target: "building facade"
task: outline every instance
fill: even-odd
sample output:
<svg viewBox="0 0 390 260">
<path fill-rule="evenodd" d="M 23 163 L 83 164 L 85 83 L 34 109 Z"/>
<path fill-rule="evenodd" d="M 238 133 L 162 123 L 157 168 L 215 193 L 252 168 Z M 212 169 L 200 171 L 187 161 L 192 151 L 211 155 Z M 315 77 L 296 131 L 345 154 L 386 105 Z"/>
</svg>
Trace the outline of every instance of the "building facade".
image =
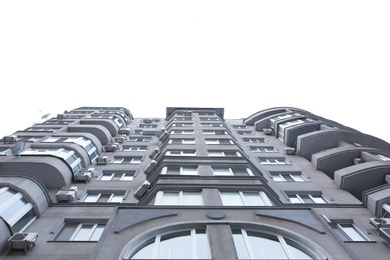
<svg viewBox="0 0 390 260">
<path fill-rule="evenodd" d="M 390 143 L 297 108 L 279 107 L 259 111 L 244 119 L 224 119 L 224 108 L 166 107 L 166 118 L 135 118 L 128 109 L 120 107 L 79 107 L 4 137 L 0 143 L 0 259 L 119 259 L 376 259 L 388 259 L 390 252 Z"/>
</svg>

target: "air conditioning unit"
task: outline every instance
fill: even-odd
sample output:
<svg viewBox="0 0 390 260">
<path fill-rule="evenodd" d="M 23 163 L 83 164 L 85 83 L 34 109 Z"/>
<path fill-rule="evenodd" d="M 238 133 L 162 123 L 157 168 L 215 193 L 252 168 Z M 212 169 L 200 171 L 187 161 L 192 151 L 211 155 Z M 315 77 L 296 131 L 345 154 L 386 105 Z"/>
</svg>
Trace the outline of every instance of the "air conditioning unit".
<svg viewBox="0 0 390 260">
<path fill-rule="evenodd" d="M 285 147 L 287 148 L 284 148 L 285 153 L 289 155 L 292 155 L 296 153 L 296 152 L 295 148 L 289 147 Z"/>
<path fill-rule="evenodd" d="M 149 163 L 149 164 L 144 170 L 144 174 L 146 174 L 146 175 L 151 173 L 156 167 L 157 165 L 157 161 L 153 160 Z"/>
<path fill-rule="evenodd" d="M 379 230 L 378 234 L 385 243 L 390 246 L 390 228 L 379 228 Z"/>
<path fill-rule="evenodd" d="M 273 132 L 272 129 L 268 128 L 264 129 L 263 130 L 266 135 L 272 135 Z"/>
<path fill-rule="evenodd" d="M 390 228 L 390 218 L 370 218 L 369 222 L 378 232 L 379 228 Z"/>
<path fill-rule="evenodd" d="M 57 114 L 57 119 L 64 119 L 64 114 Z"/>
<path fill-rule="evenodd" d="M 125 128 L 120 128 L 118 132 L 120 134 L 130 135 L 131 133 L 131 128 L 129 127 L 123 127 Z"/>
<path fill-rule="evenodd" d="M 354 165 L 359 164 L 364 162 L 362 158 L 354 158 L 353 163 L 356 164 Z"/>
<path fill-rule="evenodd" d="M 118 136 L 114 137 L 114 142 L 121 143 L 125 142 L 126 138 L 126 136 L 120 135 L 116 135 Z"/>
<path fill-rule="evenodd" d="M 25 255 L 32 247 L 36 246 L 36 242 L 38 238 L 38 233 L 33 233 L 21 232 L 19 233 L 14 233 L 12 237 L 8 239 L 8 254 L 9 254 L 14 250 L 23 250 Z"/>
<path fill-rule="evenodd" d="M 154 159 L 160 152 L 160 150 L 157 146 L 154 151 L 148 156 L 152 159 Z"/>
<path fill-rule="evenodd" d="M 85 181 L 86 183 L 88 182 L 94 177 L 95 173 L 95 169 L 94 168 L 90 168 L 87 170 L 82 170 L 78 172 L 74 175 L 75 181 Z"/>
<path fill-rule="evenodd" d="M 106 156 L 100 156 L 96 158 L 96 164 L 99 165 L 104 165 L 108 164 L 108 157 Z"/>
<path fill-rule="evenodd" d="M 78 190 L 76 186 L 72 186 L 68 187 L 64 186 L 61 190 L 56 193 L 56 198 L 57 202 L 62 202 L 60 201 L 68 202 L 72 202 L 76 200 L 77 196 L 77 190 Z"/>
<path fill-rule="evenodd" d="M 148 189 L 150 189 L 151 185 L 150 187 L 150 181 L 149 183 L 146 179 L 141 186 L 135 191 L 134 196 L 137 200 L 140 200 L 145 193 L 146 193 Z"/>
<path fill-rule="evenodd" d="M 6 143 L 13 143 L 17 141 L 17 135 L 13 135 L 9 136 L 4 136 L 3 138 L 3 142 Z"/>
<path fill-rule="evenodd" d="M 114 152 L 119 148 L 119 144 L 117 143 L 113 143 L 115 144 L 108 144 L 104 146 L 104 151 L 107 152 Z"/>
<path fill-rule="evenodd" d="M 152 119 L 148 118 L 143 119 L 143 122 L 146 123 L 152 123 L 153 122 Z"/>
<path fill-rule="evenodd" d="M 166 131 L 164 131 L 158 138 L 160 142 L 164 142 L 165 141 L 169 138 L 170 134 Z"/>
</svg>

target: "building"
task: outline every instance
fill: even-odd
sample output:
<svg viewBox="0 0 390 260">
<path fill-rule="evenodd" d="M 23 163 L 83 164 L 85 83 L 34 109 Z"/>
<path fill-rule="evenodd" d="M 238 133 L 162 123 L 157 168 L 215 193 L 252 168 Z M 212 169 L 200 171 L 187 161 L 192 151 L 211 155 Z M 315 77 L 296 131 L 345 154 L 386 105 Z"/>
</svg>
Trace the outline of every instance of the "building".
<svg viewBox="0 0 390 260">
<path fill-rule="evenodd" d="M 390 247 L 390 143 L 297 108 L 281 107 L 266 109 L 242 119 L 224 119 L 224 108 L 167 107 L 165 118 L 135 118 L 128 109 L 120 107 L 79 107 L 2 138 L 0 148 L 0 259 L 166 259 L 170 258 L 187 259 L 389 259 Z"/>
</svg>

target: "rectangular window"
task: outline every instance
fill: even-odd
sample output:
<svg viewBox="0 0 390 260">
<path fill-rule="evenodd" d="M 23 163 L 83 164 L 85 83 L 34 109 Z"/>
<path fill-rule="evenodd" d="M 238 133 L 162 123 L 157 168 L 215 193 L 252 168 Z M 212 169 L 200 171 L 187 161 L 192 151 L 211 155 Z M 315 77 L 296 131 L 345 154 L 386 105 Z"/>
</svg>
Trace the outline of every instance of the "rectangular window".
<svg viewBox="0 0 390 260">
<path fill-rule="evenodd" d="M 352 241 L 367 241 L 369 240 L 354 224 L 350 223 L 339 223 L 338 222 L 337 227 L 343 234 L 347 240 Z"/>
<path fill-rule="evenodd" d="M 98 222 L 98 223 L 90 221 L 80 223 L 73 222 L 65 222 L 64 224 L 54 238 L 53 241 L 76 241 L 74 242 L 81 241 L 98 241 L 102 234 L 104 230 L 106 223 L 101 221 Z"/>
<path fill-rule="evenodd" d="M 223 145 L 230 144 L 228 145 L 233 144 L 234 144 L 232 140 L 230 139 L 205 139 L 205 143 L 208 144 L 219 144 Z"/>
<path fill-rule="evenodd" d="M 253 176 L 253 175 L 252 171 L 248 168 L 244 167 L 236 167 L 232 168 L 228 167 L 212 167 L 213 172 L 214 176 Z"/>
<path fill-rule="evenodd" d="M 192 121 L 192 117 L 175 117 L 174 120 L 181 121 Z"/>
<path fill-rule="evenodd" d="M 142 128 L 157 128 L 158 125 L 156 124 L 139 124 L 139 127 Z"/>
<path fill-rule="evenodd" d="M 226 135 L 227 133 L 226 131 L 222 130 L 203 130 L 203 134 L 208 135 Z"/>
<path fill-rule="evenodd" d="M 240 135 L 252 135 L 255 134 L 251 131 L 238 131 L 236 132 Z"/>
<path fill-rule="evenodd" d="M 166 155 L 173 156 L 196 156 L 196 151 L 194 150 L 168 150 L 166 153 Z"/>
<path fill-rule="evenodd" d="M 245 125 L 233 125 L 233 128 L 236 129 L 246 129 L 249 128 Z"/>
<path fill-rule="evenodd" d="M 183 139 L 173 138 L 171 139 L 170 139 L 168 143 L 171 144 L 195 144 L 195 139 Z"/>
<path fill-rule="evenodd" d="M 217 121 L 220 119 L 217 117 L 200 117 L 200 121 Z"/>
<path fill-rule="evenodd" d="M 158 191 L 155 198 L 150 204 L 157 205 L 203 205 L 203 200 L 201 191 Z"/>
<path fill-rule="evenodd" d="M 111 192 L 104 192 L 89 190 L 86 196 L 84 197 L 83 202 L 102 203 L 107 203 L 105 202 L 114 203 L 121 203 L 123 199 L 125 192 L 109 193 Z"/>
<path fill-rule="evenodd" d="M 254 143 L 265 143 L 265 139 L 263 138 L 243 138 L 244 143 L 245 142 Z"/>
<path fill-rule="evenodd" d="M 122 151 L 145 151 L 147 150 L 147 146 L 132 146 L 124 145 Z"/>
<path fill-rule="evenodd" d="M 208 154 L 209 156 L 224 157 L 242 157 L 241 153 L 238 151 L 227 150 L 223 151 L 217 150 L 208 150 Z"/>
<path fill-rule="evenodd" d="M 129 140 L 131 142 L 148 142 L 152 141 L 152 137 L 130 137 Z"/>
<path fill-rule="evenodd" d="M 282 157 L 274 158 L 265 158 L 259 157 L 259 160 L 261 164 L 266 165 L 283 165 L 290 164 L 290 163 L 286 161 L 286 159 Z"/>
<path fill-rule="evenodd" d="M 201 126 L 204 127 L 223 127 L 223 125 L 219 123 L 201 123 Z"/>
<path fill-rule="evenodd" d="M 273 206 L 273 204 L 268 197 L 265 192 L 262 191 L 258 192 L 253 192 L 231 191 L 221 191 L 220 193 L 223 205 L 226 206 Z"/>
<path fill-rule="evenodd" d="M 291 203 L 296 204 L 306 203 L 313 204 L 313 203 L 318 204 L 324 204 L 329 202 L 319 193 L 315 193 L 317 194 L 292 194 L 288 195 L 288 197 Z"/>
<path fill-rule="evenodd" d="M 135 173 L 135 171 L 122 171 L 116 170 L 118 171 L 103 171 L 103 174 L 101 175 L 99 180 L 102 181 L 132 181 L 134 177 Z"/>
<path fill-rule="evenodd" d="M 194 134 L 194 131 L 192 130 L 173 130 L 172 129 L 171 134 Z"/>
<path fill-rule="evenodd" d="M 114 160 L 111 162 L 114 164 L 137 164 L 141 163 L 142 159 L 142 157 L 127 157 L 120 156 L 122 157 L 114 157 Z"/>
<path fill-rule="evenodd" d="M 254 146 L 250 146 L 250 150 L 253 152 L 258 153 L 269 153 L 276 152 L 276 151 L 273 146 L 264 146 L 258 147 Z"/>
<path fill-rule="evenodd" d="M 271 176 L 275 182 L 303 182 L 308 181 L 302 176 L 301 172 L 270 172 Z"/>
<path fill-rule="evenodd" d="M 174 127 L 193 127 L 193 123 L 175 123 L 171 125 Z"/>
<path fill-rule="evenodd" d="M 169 166 L 167 167 L 163 167 L 161 173 L 159 174 L 176 175 L 198 175 L 198 170 L 197 166 L 181 166 L 183 167 L 175 166 Z"/>
</svg>

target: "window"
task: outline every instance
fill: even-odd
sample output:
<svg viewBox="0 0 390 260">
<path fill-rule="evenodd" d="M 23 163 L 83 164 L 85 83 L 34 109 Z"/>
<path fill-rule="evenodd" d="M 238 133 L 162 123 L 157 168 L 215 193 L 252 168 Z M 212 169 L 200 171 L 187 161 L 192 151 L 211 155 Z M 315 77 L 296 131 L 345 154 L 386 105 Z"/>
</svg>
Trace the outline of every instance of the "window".
<svg viewBox="0 0 390 260">
<path fill-rule="evenodd" d="M 168 150 L 166 153 L 166 155 L 175 156 L 196 156 L 196 151 L 194 150 Z"/>
<path fill-rule="evenodd" d="M 284 132 L 285 128 L 295 125 L 306 123 L 304 121 L 299 119 L 300 120 L 296 120 L 285 122 L 280 124 L 278 128 L 278 137 L 282 142 L 284 139 Z"/>
<path fill-rule="evenodd" d="M 155 198 L 148 204 L 150 205 L 203 205 L 202 193 L 199 191 L 158 191 Z"/>
<path fill-rule="evenodd" d="M 73 123 L 74 121 L 67 120 L 69 121 L 63 120 L 49 120 L 47 121 L 46 121 L 42 124 L 49 125 L 67 125 Z"/>
<path fill-rule="evenodd" d="M 205 143 L 208 144 L 223 144 L 221 145 L 230 144 L 234 144 L 232 140 L 230 139 L 205 139 Z"/>
<path fill-rule="evenodd" d="M 192 127 L 193 125 L 193 123 L 175 123 L 173 124 L 172 125 L 172 126 L 177 127 Z"/>
<path fill-rule="evenodd" d="M 84 148 L 84 149 L 88 154 L 91 161 L 95 160 L 98 155 L 97 153 L 97 149 L 90 139 L 84 137 L 78 136 L 61 136 L 63 137 L 57 136 L 59 137 L 50 137 L 44 140 L 43 142 L 54 143 L 74 143 L 79 145 Z"/>
<path fill-rule="evenodd" d="M 129 137 L 129 141 L 132 142 L 150 142 L 152 139 L 152 137 Z"/>
<path fill-rule="evenodd" d="M 139 124 L 139 127 L 142 128 L 157 128 L 158 125 L 156 124 Z"/>
<path fill-rule="evenodd" d="M 323 216 L 328 223 L 336 234 L 344 241 L 370 241 L 358 227 L 354 224 L 352 219 L 335 219 L 329 220 L 324 214 Z"/>
<path fill-rule="evenodd" d="M 228 167 L 212 167 L 213 172 L 214 176 L 249 176 L 253 176 L 253 175 L 252 171 L 248 168 L 244 167 L 236 167 L 232 168 Z"/>
<path fill-rule="evenodd" d="M 236 132 L 240 135 L 252 135 L 255 134 L 251 131 L 238 131 Z"/>
<path fill-rule="evenodd" d="M 192 121 L 192 117 L 175 117 L 174 120 L 183 121 Z"/>
<path fill-rule="evenodd" d="M 201 123 L 201 126 L 204 127 L 223 127 L 223 125 L 219 123 Z"/>
<path fill-rule="evenodd" d="M 310 253 L 307 248 L 292 240 L 281 235 L 259 232 L 242 229 L 237 229 L 233 228 L 232 231 L 234 243 L 238 259 L 310 259 L 317 258 Z"/>
<path fill-rule="evenodd" d="M 200 121 L 217 121 L 220 119 L 217 117 L 200 117 Z"/>
<path fill-rule="evenodd" d="M 220 193 L 223 205 L 226 206 L 273 206 L 273 204 L 269 199 L 265 192 L 261 191 L 259 192 L 253 192 L 231 191 L 221 191 Z"/>
<path fill-rule="evenodd" d="M 265 139 L 263 138 L 243 138 L 244 143 L 245 142 L 254 143 L 265 143 Z"/>
<path fill-rule="evenodd" d="M 102 234 L 104 230 L 106 222 L 102 221 L 98 221 L 94 222 L 93 220 L 80 223 L 81 222 L 73 221 L 66 221 L 54 238 L 53 241 L 98 241 Z"/>
<path fill-rule="evenodd" d="M 303 182 L 308 181 L 302 176 L 301 172 L 270 172 L 271 176 L 275 182 Z"/>
<path fill-rule="evenodd" d="M 213 156 L 232 157 L 242 157 L 241 153 L 237 151 L 229 150 L 222 151 L 218 150 L 208 150 L 208 154 L 209 156 Z"/>
<path fill-rule="evenodd" d="M 29 222 L 35 218 L 35 213 L 33 209 L 33 205 L 24 198 L 22 193 L 13 190 L 7 187 L 0 187 L 0 217 L 6 222 L 7 222 L 13 232 L 17 232 L 24 228 Z"/>
<path fill-rule="evenodd" d="M 90 202 L 95 203 L 93 202 L 99 203 L 103 203 L 107 202 L 112 203 L 121 203 L 123 199 L 125 193 L 124 191 L 112 192 L 104 192 L 100 191 L 88 190 L 88 192 L 86 196 L 84 197 L 83 202 Z"/>
<path fill-rule="evenodd" d="M 116 156 L 112 162 L 114 164 L 137 164 L 141 163 L 142 159 L 142 157 L 132 157 L 122 156 L 118 157 Z"/>
<path fill-rule="evenodd" d="M 132 146 L 124 145 L 122 151 L 145 151 L 147 150 L 147 146 Z"/>
<path fill-rule="evenodd" d="M 167 167 L 163 167 L 161 173 L 159 174 L 176 175 L 198 175 L 198 170 L 197 166 L 181 166 L 183 167 L 175 166 L 169 166 Z"/>
<path fill-rule="evenodd" d="M 208 135 L 226 135 L 227 133 L 226 131 L 222 130 L 203 130 L 203 134 Z"/>
<path fill-rule="evenodd" d="M 78 172 L 82 167 L 81 163 L 81 159 L 73 150 L 69 150 L 64 148 L 29 148 L 19 154 L 24 155 L 51 155 L 56 157 L 61 158 L 71 167 L 72 171 L 74 174 Z"/>
<path fill-rule="evenodd" d="M 134 177 L 135 173 L 135 171 L 128 171 L 122 170 L 124 171 L 115 170 L 117 171 L 103 171 L 103 174 L 101 175 L 99 180 L 102 181 L 132 181 Z"/>
<path fill-rule="evenodd" d="M 57 130 L 62 129 L 59 127 L 32 127 L 25 129 L 25 131 L 38 132 L 55 132 Z"/>
<path fill-rule="evenodd" d="M 324 204 L 329 202 L 324 198 L 320 192 L 317 192 L 313 194 L 289 194 L 288 197 L 291 203 L 296 204 L 303 203 L 307 203 Z"/>
<path fill-rule="evenodd" d="M 246 129 L 249 128 L 245 125 L 233 125 L 233 128 L 236 129 Z"/>
<path fill-rule="evenodd" d="M 260 147 L 250 146 L 250 150 L 253 152 L 258 153 L 265 153 L 276 152 L 276 151 L 273 146 L 264 146 Z"/>
<path fill-rule="evenodd" d="M 124 259 L 211 259 L 211 251 L 205 227 L 197 229 L 193 229 L 171 232 L 155 236 L 143 242 L 138 249 L 124 257 Z"/>
<path fill-rule="evenodd" d="M 259 162 L 260 160 L 261 164 L 266 165 L 283 165 L 290 164 L 290 163 L 286 161 L 286 159 L 282 157 L 278 158 L 263 158 L 259 157 Z"/>
<path fill-rule="evenodd" d="M 275 127 L 275 123 L 280 120 L 283 119 L 291 118 L 294 115 L 290 114 L 283 114 L 285 115 L 281 115 L 270 119 L 271 127 L 273 130 Z"/>
<path fill-rule="evenodd" d="M 171 138 L 168 143 L 171 144 L 195 144 L 195 139 L 185 139 Z"/>
<path fill-rule="evenodd" d="M 194 131 L 192 130 L 173 130 L 172 129 L 171 134 L 194 134 Z"/>
</svg>

